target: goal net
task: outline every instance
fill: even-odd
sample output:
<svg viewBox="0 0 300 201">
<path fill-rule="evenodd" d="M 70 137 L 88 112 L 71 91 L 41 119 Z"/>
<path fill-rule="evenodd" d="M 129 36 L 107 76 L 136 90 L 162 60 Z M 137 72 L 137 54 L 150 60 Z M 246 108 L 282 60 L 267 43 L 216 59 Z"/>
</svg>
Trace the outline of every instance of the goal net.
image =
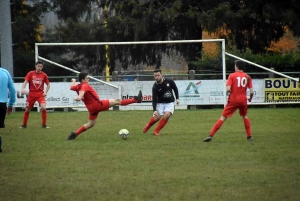
<svg viewBox="0 0 300 201">
<path fill-rule="evenodd" d="M 222 79 L 201 79 L 196 75 L 193 79 L 189 79 L 190 75 L 186 74 L 186 79 L 179 80 L 176 75 L 163 71 L 163 76 L 174 78 L 179 91 L 179 97 L 181 101 L 181 106 L 175 106 L 179 109 L 185 109 L 191 105 L 226 105 L 227 101 L 226 84 L 227 75 L 231 72 L 226 72 L 225 57 L 230 57 L 236 59 L 242 60 L 247 63 L 256 67 L 263 69 L 267 72 L 274 73 L 282 78 L 270 78 L 266 77 L 261 79 L 253 79 L 254 89 L 254 96 L 251 104 L 280 104 L 299 103 L 300 99 L 300 91 L 297 87 L 297 79 L 251 62 L 230 54 L 225 51 L 225 39 L 210 39 L 208 40 L 188 40 L 166 41 L 151 41 L 129 42 L 105 42 L 83 43 L 35 43 L 35 50 L 36 60 L 42 60 L 74 73 L 78 74 L 79 72 L 53 61 L 51 61 L 39 55 L 39 47 L 44 46 L 110 46 L 129 45 L 133 46 L 138 45 L 153 45 L 195 43 L 219 43 L 221 47 L 222 66 L 218 66 L 222 72 Z M 120 109 L 128 110 L 132 109 L 143 110 L 151 110 L 152 94 L 152 87 L 154 83 L 153 74 L 151 70 L 151 79 L 148 81 L 123 81 L 131 79 L 118 79 L 118 81 L 105 82 L 92 76 L 89 77 L 94 81 L 90 83 L 96 90 L 99 95 L 100 99 L 106 99 L 117 98 L 124 99 L 132 97 L 137 94 L 138 90 L 143 90 L 143 100 L 142 104 L 135 104 L 128 106 L 121 106 Z M 83 102 L 72 101 L 76 94 L 69 90 L 70 86 L 70 82 L 59 82 L 55 83 L 51 82 L 51 89 L 48 94 L 47 103 L 47 108 L 70 107 L 84 107 Z M 142 75 L 133 75 L 141 78 Z"/>
</svg>

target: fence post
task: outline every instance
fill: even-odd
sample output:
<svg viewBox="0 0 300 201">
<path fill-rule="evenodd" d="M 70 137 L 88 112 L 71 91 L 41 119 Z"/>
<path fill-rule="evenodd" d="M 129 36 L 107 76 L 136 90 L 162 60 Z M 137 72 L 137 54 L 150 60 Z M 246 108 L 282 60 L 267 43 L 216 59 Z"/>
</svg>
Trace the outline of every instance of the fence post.
<svg viewBox="0 0 300 201">
<path fill-rule="evenodd" d="M 189 77 L 188 75 L 189 80 L 195 80 L 195 70 L 189 70 Z M 197 108 L 197 106 L 195 105 L 188 105 L 187 108 L 191 110 L 196 110 Z"/>
<path fill-rule="evenodd" d="M 118 81 L 118 71 L 113 71 L 112 74 L 112 81 Z"/>
<path fill-rule="evenodd" d="M 112 74 L 112 81 L 118 81 L 118 71 L 113 71 Z M 119 109 L 119 106 L 113 106 L 113 110 L 116 111 L 120 110 Z"/>
<path fill-rule="evenodd" d="M 188 75 L 189 79 L 190 80 L 195 80 L 195 70 L 190 70 L 189 73 L 189 77 Z"/>
<path fill-rule="evenodd" d="M 269 74 L 269 78 L 275 78 L 275 74 L 271 72 Z M 270 108 L 276 108 L 276 105 L 270 104 L 272 105 L 269 105 Z M 274 68 L 270 68 L 272 70 L 276 70 Z"/>
<path fill-rule="evenodd" d="M 68 112 L 69 110 L 69 108 L 63 108 L 64 113 L 65 112 Z M 67 82 L 67 78 L 64 77 L 63 80 L 63 82 Z"/>
</svg>

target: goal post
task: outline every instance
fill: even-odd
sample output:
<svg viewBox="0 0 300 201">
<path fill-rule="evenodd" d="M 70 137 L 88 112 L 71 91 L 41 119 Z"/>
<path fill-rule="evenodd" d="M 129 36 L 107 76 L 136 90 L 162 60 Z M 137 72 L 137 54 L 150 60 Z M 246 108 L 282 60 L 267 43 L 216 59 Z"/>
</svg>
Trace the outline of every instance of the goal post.
<svg viewBox="0 0 300 201">
<path fill-rule="evenodd" d="M 281 76 L 295 81 L 297 82 L 299 80 L 297 79 L 284 74 L 271 69 L 265 67 L 252 62 L 236 56 L 232 54 L 225 52 L 225 54 L 236 59 L 238 59 L 250 64 L 258 67 L 265 70 L 270 72 Z"/>
<path fill-rule="evenodd" d="M 267 91 L 265 86 L 264 94 L 265 98 L 263 99 L 266 100 L 262 103 L 250 103 L 248 104 L 255 105 L 261 105 L 280 104 L 278 105 L 287 104 L 299 104 L 300 94 L 300 89 L 296 91 L 289 89 L 293 87 L 291 83 L 291 80 L 295 82 L 294 84 L 294 88 L 296 88 L 296 84 L 299 80 L 299 78 L 295 78 L 276 71 L 265 67 L 247 60 L 234 55 L 229 53 L 225 52 L 226 55 L 239 60 L 244 61 L 244 62 L 255 66 L 274 74 L 276 74 L 286 79 L 290 80 L 290 83 L 285 83 L 284 81 L 286 80 L 282 80 L 282 84 L 280 84 L 280 78 L 276 80 L 275 79 L 274 86 L 276 81 L 279 81 L 277 85 L 271 88 L 278 88 L 278 90 L 274 89 L 270 89 L 270 91 Z M 277 96 L 283 96 L 282 98 L 278 97 L 274 99 L 274 95 Z M 284 84 L 285 85 L 286 85 L 286 89 L 282 89 Z M 272 97 L 269 100 L 268 96 Z M 290 96 L 294 96 L 295 97 L 290 97 Z M 272 80 L 268 80 L 266 81 L 270 81 Z M 265 84 L 266 86 L 266 83 L 262 83 Z"/>
</svg>

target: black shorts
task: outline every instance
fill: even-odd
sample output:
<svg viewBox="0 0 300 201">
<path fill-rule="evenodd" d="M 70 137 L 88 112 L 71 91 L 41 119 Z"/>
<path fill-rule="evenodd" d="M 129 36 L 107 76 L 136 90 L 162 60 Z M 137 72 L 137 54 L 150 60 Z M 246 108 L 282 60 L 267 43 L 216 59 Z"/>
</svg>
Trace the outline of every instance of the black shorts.
<svg viewBox="0 0 300 201">
<path fill-rule="evenodd" d="M 0 103 L 0 128 L 4 128 L 5 126 L 5 124 L 4 123 L 7 110 L 7 103 Z"/>
</svg>

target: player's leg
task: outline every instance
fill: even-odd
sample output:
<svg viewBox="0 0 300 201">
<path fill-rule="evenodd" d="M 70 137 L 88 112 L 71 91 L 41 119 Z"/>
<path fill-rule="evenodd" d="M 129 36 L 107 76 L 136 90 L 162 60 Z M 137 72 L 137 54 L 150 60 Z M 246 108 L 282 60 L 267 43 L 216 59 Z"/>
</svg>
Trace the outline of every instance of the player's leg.
<svg viewBox="0 0 300 201">
<path fill-rule="evenodd" d="M 31 110 L 34 105 L 35 101 L 36 103 L 36 98 L 32 96 L 31 97 L 29 92 L 26 102 L 26 105 L 23 117 L 23 123 L 20 128 L 25 128 L 27 127 L 27 123 L 29 118 L 29 115 Z"/>
<path fill-rule="evenodd" d="M 4 122 L 5 120 L 6 113 L 7 107 L 6 103 L 0 103 L 0 128 L 4 128 L 5 126 Z M 0 134 L 0 152 L 2 152 L 2 139 Z"/>
<path fill-rule="evenodd" d="M 5 103 L 0 103 L 0 128 L 4 128 L 5 126 L 5 120 L 7 109 L 7 104 Z M 2 152 L 2 139 L 0 134 L 0 152 Z"/>
<path fill-rule="evenodd" d="M 215 134 L 221 127 L 222 125 L 229 116 L 230 118 L 235 111 L 236 111 L 237 107 L 235 105 L 228 103 L 225 107 L 222 113 L 222 115 L 219 119 L 214 125 L 211 130 L 209 136 L 202 141 L 204 142 L 208 142 L 212 140 L 212 138 Z"/>
<path fill-rule="evenodd" d="M 112 107 L 117 105 L 121 105 L 123 106 L 128 105 L 134 103 L 141 103 L 142 101 L 142 91 L 140 90 L 137 96 L 134 96 L 134 98 L 126 99 L 123 100 L 119 99 L 109 99 L 109 106 Z"/>
<path fill-rule="evenodd" d="M 158 111 L 154 111 L 154 112 L 148 123 L 144 126 L 143 131 L 143 133 L 146 133 L 154 124 L 160 120 L 161 116 L 159 112 L 159 109 L 158 110 Z M 159 103 L 157 106 L 158 109 L 159 107 Z"/>
<path fill-rule="evenodd" d="M 247 113 L 248 107 L 247 109 L 247 104 L 243 105 L 239 108 L 240 117 L 241 116 L 242 116 L 244 124 L 244 125 L 246 132 L 247 138 L 248 140 L 252 140 L 252 136 L 251 127 L 250 119 L 247 117 Z"/>
<path fill-rule="evenodd" d="M 4 123 L 6 115 L 7 109 L 7 104 L 5 103 L 0 103 L 0 128 L 4 128 L 5 127 L 5 123 Z"/>
<path fill-rule="evenodd" d="M 160 114 L 163 114 L 163 118 L 160 119 L 162 120 L 160 120 L 158 125 L 155 129 L 153 134 L 155 135 L 159 135 L 160 130 L 166 125 L 169 119 L 172 115 L 174 112 L 174 103 L 168 103 L 164 104 L 159 104 L 162 105 L 162 111 L 160 111 Z"/>
<path fill-rule="evenodd" d="M 75 131 L 77 132 L 72 132 L 67 138 L 66 140 L 72 140 L 74 139 L 79 135 L 87 130 L 91 128 L 95 125 L 97 117 L 99 112 L 93 113 L 89 112 L 89 119 L 88 123 L 87 123 L 83 125 L 79 128 Z"/>
<path fill-rule="evenodd" d="M 46 101 L 44 97 L 45 96 L 43 96 L 38 99 L 38 100 L 40 107 L 41 111 L 39 112 L 41 112 L 42 122 L 42 128 L 49 128 L 46 123 L 47 121 L 47 114 L 46 105 Z"/>
<path fill-rule="evenodd" d="M 2 138 L 0 134 L 0 152 L 2 152 Z"/>
</svg>

